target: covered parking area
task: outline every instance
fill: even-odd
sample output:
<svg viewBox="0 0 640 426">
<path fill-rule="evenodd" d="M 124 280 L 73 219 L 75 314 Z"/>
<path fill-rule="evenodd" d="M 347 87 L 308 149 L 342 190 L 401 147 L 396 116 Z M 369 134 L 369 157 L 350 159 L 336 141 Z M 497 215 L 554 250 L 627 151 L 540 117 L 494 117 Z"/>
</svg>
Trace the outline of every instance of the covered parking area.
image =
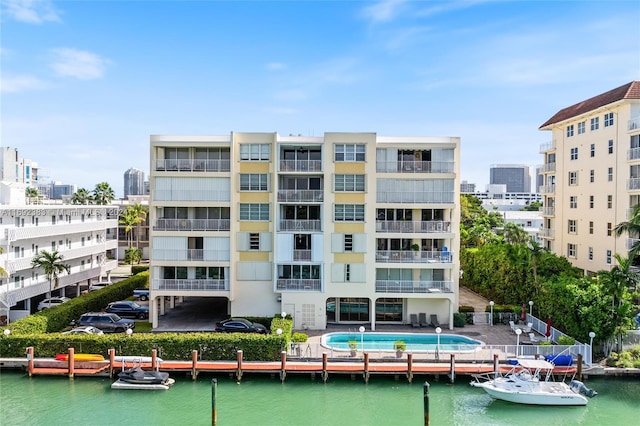
<svg viewBox="0 0 640 426">
<path fill-rule="evenodd" d="M 164 311 L 164 314 L 158 315 L 157 326 L 152 330 L 155 332 L 187 332 L 214 331 L 215 327 L 215 323 L 228 317 L 228 299 L 224 297 L 180 297 L 173 296 L 169 297 L 155 297 L 156 306 L 163 302 L 164 309 L 157 308 L 160 312 Z M 150 305 L 153 303 L 150 299 Z"/>
</svg>

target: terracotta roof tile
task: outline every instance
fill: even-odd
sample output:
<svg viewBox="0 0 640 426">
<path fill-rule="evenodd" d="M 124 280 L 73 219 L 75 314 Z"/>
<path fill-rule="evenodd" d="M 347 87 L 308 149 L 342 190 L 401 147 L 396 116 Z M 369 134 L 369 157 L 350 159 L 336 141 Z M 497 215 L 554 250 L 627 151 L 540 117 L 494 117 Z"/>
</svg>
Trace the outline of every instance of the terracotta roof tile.
<svg viewBox="0 0 640 426">
<path fill-rule="evenodd" d="M 541 125 L 539 129 L 542 129 L 546 127 L 585 113 L 615 102 L 625 99 L 640 99 L 640 81 L 633 81 L 629 83 L 581 102 L 558 111 L 554 116 Z"/>
</svg>

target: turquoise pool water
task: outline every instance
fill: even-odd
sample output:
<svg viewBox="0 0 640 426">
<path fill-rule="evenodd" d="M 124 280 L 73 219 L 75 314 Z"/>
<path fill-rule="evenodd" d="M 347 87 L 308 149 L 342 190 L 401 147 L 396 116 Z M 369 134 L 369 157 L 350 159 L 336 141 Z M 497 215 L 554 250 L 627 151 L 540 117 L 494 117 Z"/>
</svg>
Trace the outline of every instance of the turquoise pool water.
<svg viewBox="0 0 640 426">
<path fill-rule="evenodd" d="M 451 352 L 460 352 L 471 351 L 479 348 L 484 345 L 484 342 L 464 336 L 448 334 L 442 334 L 438 337 L 437 333 L 396 333 L 366 332 L 362 333 L 356 332 L 340 332 L 324 334 L 321 338 L 321 346 L 335 350 L 349 350 L 349 341 L 353 341 L 357 342 L 357 350 L 382 351 L 394 351 L 394 343 L 397 341 L 403 341 L 406 345 L 406 350 L 413 352 L 431 352 L 437 350 Z"/>
</svg>

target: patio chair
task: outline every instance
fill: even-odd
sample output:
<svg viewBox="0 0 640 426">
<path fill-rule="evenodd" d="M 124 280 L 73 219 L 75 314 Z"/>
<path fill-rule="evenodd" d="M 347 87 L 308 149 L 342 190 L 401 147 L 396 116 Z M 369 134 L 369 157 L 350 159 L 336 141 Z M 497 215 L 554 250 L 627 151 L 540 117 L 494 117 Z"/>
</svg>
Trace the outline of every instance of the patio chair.
<svg viewBox="0 0 640 426">
<path fill-rule="evenodd" d="M 522 327 L 523 332 L 526 333 L 530 333 L 533 326 L 533 323 L 526 323 L 528 324 L 524 327 Z"/>
<path fill-rule="evenodd" d="M 430 325 L 434 327 L 439 327 L 440 325 L 438 321 L 437 315 L 435 314 L 431 314 L 430 317 L 431 322 Z"/>
<path fill-rule="evenodd" d="M 410 320 L 412 327 L 417 328 L 421 327 L 418 321 L 418 316 L 415 314 L 410 314 Z"/>
<path fill-rule="evenodd" d="M 516 327 L 516 326 L 513 320 L 510 320 L 509 323 L 510 326 L 512 331 L 515 333 Z"/>
<path fill-rule="evenodd" d="M 536 336 L 534 333 L 530 332 L 529 335 L 529 340 L 534 343 L 540 342 L 540 341 Z"/>
<path fill-rule="evenodd" d="M 430 324 L 427 323 L 427 320 L 426 313 L 419 313 L 419 325 L 422 327 L 426 327 Z"/>
</svg>

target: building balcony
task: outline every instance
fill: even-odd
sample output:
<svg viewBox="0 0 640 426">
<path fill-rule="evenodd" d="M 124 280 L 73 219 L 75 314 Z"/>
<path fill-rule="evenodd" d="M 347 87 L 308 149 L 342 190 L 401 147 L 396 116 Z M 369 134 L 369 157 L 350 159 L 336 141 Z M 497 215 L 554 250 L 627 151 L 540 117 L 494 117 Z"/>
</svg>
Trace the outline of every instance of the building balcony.
<svg viewBox="0 0 640 426">
<path fill-rule="evenodd" d="M 428 161 L 401 161 L 403 162 L 394 161 L 392 162 L 376 162 L 376 171 L 380 173 L 453 173 L 455 170 L 455 162 L 451 161 L 442 162 Z"/>
<path fill-rule="evenodd" d="M 293 250 L 293 261 L 303 261 L 307 262 L 311 261 L 312 257 L 312 250 Z"/>
<path fill-rule="evenodd" d="M 279 167 L 279 172 L 322 172 L 322 160 L 280 160 Z"/>
<path fill-rule="evenodd" d="M 640 190 L 640 178 L 631 178 L 627 180 L 627 190 Z"/>
<path fill-rule="evenodd" d="M 544 216 L 555 216 L 555 207 L 543 207 L 541 210 L 541 214 Z"/>
<path fill-rule="evenodd" d="M 280 292 L 285 291 L 300 291 L 315 292 L 319 292 L 323 291 L 321 279 L 290 279 L 280 278 L 276 280 L 276 291 Z"/>
<path fill-rule="evenodd" d="M 153 249 L 152 258 L 158 261 L 213 261 L 228 262 L 230 259 L 230 254 L 229 250 L 216 250 L 194 249 Z"/>
<path fill-rule="evenodd" d="M 278 202 L 323 202 L 324 194 L 324 190 L 279 190 L 277 195 L 278 197 Z"/>
<path fill-rule="evenodd" d="M 631 250 L 633 246 L 639 242 L 640 242 L 640 239 L 634 238 L 627 238 L 626 243 L 626 248 L 627 250 Z"/>
<path fill-rule="evenodd" d="M 322 232 L 321 220 L 280 220 L 279 225 L 278 231 L 290 231 L 313 232 Z"/>
<path fill-rule="evenodd" d="M 545 228 L 541 228 L 539 232 L 539 236 L 542 238 L 546 238 L 553 239 L 555 236 L 555 230 L 553 229 Z"/>
<path fill-rule="evenodd" d="M 158 159 L 156 162 L 156 171 L 169 171 L 192 172 L 230 172 L 230 160 L 226 159 L 214 160 L 184 159 Z"/>
<path fill-rule="evenodd" d="M 397 233 L 450 233 L 451 222 L 441 221 L 376 221 L 376 232 Z"/>
<path fill-rule="evenodd" d="M 627 159 L 628 161 L 639 160 L 640 158 L 640 148 L 632 148 L 627 151 Z"/>
<path fill-rule="evenodd" d="M 542 173 L 546 173 L 555 172 L 556 170 L 556 163 L 554 162 L 550 163 L 546 163 L 541 165 L 540 168 L 540 172 Z"/>
<path fill-rule="evenodd" d="M 636 117 L 632 119 L 631 118 L 628 122 L 628 126 L 627 127 L 629 132 L 632 132 L 637 130 L 640 129 L 640 117 Z"/>
<path fill-rule="evenodd" d="M 153 229 L 157 231 L 230 231 L 230 219 L 168 219 L 160 218 L 162 219 L 157 219 Z"/>
<path fill-rule="evenodd" d="M 547 151 L 551 151 L 556 149 L 556 145 L 555 140 L 553 140 L 548 142 L 547 142 L 540 145 L 540 152 L 541 154 L 547 152 Z"/>
<path fill-rule="evenodd" d="M 541 194 L 554 194 L 555 192 L 555 184 L 550 184 L 552 185 L 545 185 L 539 186 L 538 191 Z"/>
<path fill-rule="evenodd" d="M 453 263 L 453 256 L 451 252 L 447 251 L 418 251 L 406 250 L 402 251 L 388 250 L 378 250 L 376 253 L 376 262 L 381 263 Z"/>
<path fill-rule="evenodd" d="M 91 221 L 70 223 L 62 222 L 52 225 L 39 226 L 31 225 L 23 227 L 7 229 L 7 238 L 10 242 L 34 238 L 74 234 L 78 233 L 95 232 L 118 227 L 118 219 L 110 219 L 102 221 Z"/>
<path fill-rule="evenodd" d="M 153 279 L 151 287 L 152 290 L 164 290 L 187 291 L 229 291 L 229 281 L 222 279 Z"/>
<path fill-rule="evenodd" d="M 395 280 L 376 280 L 376 293 L 418 293 L 422 294 L 429 293 L 453 293 L 453 282 L 449 280 L 441 281 L 415 281 L 409 280 L 405 281 Z"/>
</svg>

